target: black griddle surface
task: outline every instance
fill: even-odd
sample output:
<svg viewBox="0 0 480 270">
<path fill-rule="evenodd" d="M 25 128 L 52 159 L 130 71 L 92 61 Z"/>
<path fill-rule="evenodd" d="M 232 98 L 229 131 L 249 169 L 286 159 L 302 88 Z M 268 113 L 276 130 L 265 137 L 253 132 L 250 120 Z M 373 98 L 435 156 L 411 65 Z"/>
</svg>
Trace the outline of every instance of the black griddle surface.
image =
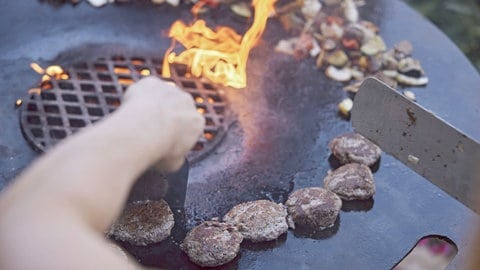
<svg viewBox="0 0 480 270">
<path fill-rule="evenodd" d="M 313 60 L 297 61 L 290 57 L 273 53 L 273 47 L 279 39 L 287 37 L 277 22 L 270 21 L 262 44 L 253 50 L 248 65 L 248 86 L 246 90 L 229 92 L 226 96 L 237 119 L 220 146 L 202 161 L 190 168 L 185 224 L 189 227 L 201 220 L 224 214 L 231 206 L 243 201 L 266 198 L 282 203 L 291 190 L 311 186 L 320 186 L 325 175 L 331 167 L 327 145 L 332 137 L 351 130 L 351 124 L 337 116 L 336 105 L 346 94 L 341 90 L 342 85 L 328 80 L 315 68 Z M 343 210 L 335 227 L 327 231 L 313 235 L 293 231 L 273 242 L 257 245 L 243 244 L 240 257 L 223 268 L 235 269 L 389 269 L 402 258 L 422 236 L 434 234 L 447 236 L 459 246 L 459 253 L 450 267 L 455 270 L 464 257 L 467 244 L 466 233 L 478 216 L 461 204 L 390 156 L 383 154 L 378 171 L 374 175 L 378 189 L 373 201 L 365 204 L 348 204 Z M 95 9 L 84 3 L 74 7 L 67 5 L 57 8 L 34 1 L 5 1 L 0 19 L 0 141 L 0 188 L 2 188 L 38 156 L 22 137 L 18 120 L 18 111 L 14 109 L 15 99 L 27 97 L 26 90 L 36 83 L 39 76 L 29 69 L 29 64 L 34 61 L 44 65 L 55 62 L 72 63 L 79 59 L 61 57 L 72 48 L 95 51 L 99 48 L 139 54 L 162 54 L 170 42 L 162 33 L 178 18 L 191 19 L 188 10 L 164 6 L 154 7 L 146 4 L 116 5 Z M 362 16 L 379 24 L 388 47 L 406 38 L 414 44 L 414 56 L 420 60 L 431 81 L 426 88 L 414 89 L 419 103 L 475 138 L 480 139 L 480 95 L 479 91 L 480 77 L 473 67 L 454 44 L 430 23 L 399 1 L 387 0 L 371 0 Z M 177 230 L 170 240 L 164 243 L 144 248 L 125 246 L 146 265 L 190 269 L 195 269 L 175 243 L 182 239 L 185 231 Z M 219 14 L 212 14 L 210 22 L 231 25 L 239 31 L 246 30 L 247 22 Z"/>
</svg>

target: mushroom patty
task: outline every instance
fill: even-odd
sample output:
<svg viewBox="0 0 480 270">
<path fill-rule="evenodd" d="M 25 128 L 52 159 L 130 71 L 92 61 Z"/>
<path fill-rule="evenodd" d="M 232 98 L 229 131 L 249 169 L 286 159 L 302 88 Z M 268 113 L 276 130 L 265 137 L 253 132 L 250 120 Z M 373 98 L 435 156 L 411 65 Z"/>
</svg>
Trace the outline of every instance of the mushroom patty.
<svg viewBox="0 0 480 270">
<path fill-rule="evenodd" d="M 266 200 L 258 200 L 240 204 L 234 207 L 225 215 L 223 219 L 226 223 L 237 226 L 244 238 L 254 242 L 268 241 L 276 239 L 281 235 L 287 232 L 288 228 L 287 221 L 287 211 L 285 206 Z"/>
<path fill-rule="evenodd" d="M 211 267 L 223 265 L 234 259 L 238 254 L 243 237 L 236 227 L 227 224 L 214 221 L 207 221 L 192 229 L 187 235 L 181 245 L 182 250 L 186 253 L 192 262 L 204 267 Z"/>
<path fill-rule="evenodd" d="M 375 164 L 380 157 L 381 153 L 381 149 L 376 145 L 361 135 L 353 132 L 340 135 L 336 137 L 330 141 L 329 146 L 333 154 L 342 164 L 353 163 L 359 163 L 364 164 L 368 166 Z"/>
<path fill-rule="evenodd" d="M 336 194 L 326 189 L 314 187 L 297 190 L 290 195 L 286 203 L 288 211 L 289 217 L 294 224 L 290 225 L 293 229 L 296 226 L 306 227 L 314 229 L 318 228 L 322 229 L 333 226 L 334 223 L 342 206 L 342 201 Z"/>
<path fill-rule="evenodd" d="M 325 177 L 324 182 L 324 187 L 329 190 L 335 193 L 343 199 L 346 200 L 362 200 L 371 198 L 375 193 L 375 185 L 371 171 L 366 165 L 361 164 L 351 163 L 340 167 Z"/>
<path fill-rule="evenodd" d="M 111 237 L 117 240 L 129 242 L 134 245 L 145 246 L 149 244 L 160 242 L 169 236 L 174 225 L 174 218 L 171 210 L 167 203 L 163 200 L 157 201 L 138 201 L 127 205 L 123 212 L 116 222 L 112 225 L 108 234 Z"/>
</svg>

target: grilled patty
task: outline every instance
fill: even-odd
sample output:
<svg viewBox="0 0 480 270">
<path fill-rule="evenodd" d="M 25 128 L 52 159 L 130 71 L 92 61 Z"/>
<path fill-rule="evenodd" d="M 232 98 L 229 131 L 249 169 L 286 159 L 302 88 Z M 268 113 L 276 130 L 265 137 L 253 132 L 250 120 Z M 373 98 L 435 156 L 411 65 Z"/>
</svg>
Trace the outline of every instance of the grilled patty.
<svg viewBox="0 0 480 270">
<path fill-rule="evenodd" d="M 223 218 L 224 222 L 238 227 L 239 230 L 245 238 L 253 242 L 257 242 L 268 241 L 276 239 L 281 235 L 287 232 L 288 228 L 287 221 L 286 222 L 287 212 L 285 206 L 266 200 L 258 200 L 240 204 L 232 208 Z"/>
<path fill-rule="evenodd" d="M 163 200 L 157 201 L 140 201 L 128 204 L 119 218 L 111 227 L 108 236 L 118 240 L 128 242 L 133 245 L 146 246 L 146 245 L 160 242 L 169 236 L 174 225 L 174 218 L 171 210 L 167 203 Z"/>
<path fill-rule="evenodd" d="M 227 224 L 214 221 L 207 221 L 192 229 L 187 235 L 181 245 L 182 250 L 186 253 L 191 261 L 198 265 L 205 267 L 213 267 L 222 265 L 234 259 L 238 254 L 243 237 L 236 227 Z"/>
<path fill-rule="evenodd" d="M 340 167 L 325 177 L 324 182 L 324 187 L 329 190 L 335 193 L 343 199 L 346 200 L 362 200 L 371 198 L 375 193 L 375 185 L 370 168 L 363 164 L 351 163 Z"/>
<path fill-rule="evenodd" d="M 314 187 L 297 190 L 290 195 L 286 203 L 290 220 L 294 223 L 290 226 L 293 227 L 298 226 L 315 229 L 322 229 L 330 227 L 334 224 L 342 205 L 341 199 L 334 193 L 326 189 Z"/>
<path fill-rule="evenodd" d="M 381 153 L 381 149 L 376 145 L 361 135 L 353 132 L 340 135 L 331 140 L 329 144 L 329 148 L 331 149 L 332 153 L 342 164 L 353 163 L 357 163 L 364 164 L 368 166 L 372 166 L 377 162 L 380 157 Z"/>
</svg>

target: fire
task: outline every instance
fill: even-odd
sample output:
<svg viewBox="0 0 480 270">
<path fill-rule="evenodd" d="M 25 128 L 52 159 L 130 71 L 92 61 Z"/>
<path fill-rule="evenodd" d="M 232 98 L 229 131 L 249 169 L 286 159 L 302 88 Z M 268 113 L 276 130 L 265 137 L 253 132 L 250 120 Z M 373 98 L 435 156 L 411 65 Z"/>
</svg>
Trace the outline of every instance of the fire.
<svg viewBox="0 0 480 270">
<path fill-rule="evenodd" d="M 39 64 L 35 63 L 31 63 L 30 66 L 34 71 L 41 75 L 42 75 L 41 80 L 40 86 L 38 89 L 37 87 L 29 89 L 28 93 L 31 94 L 35 94 L 40 95 L 42 90 L 47 90 L 52 88 L 51 79 L 54 78 L 57 80 L 68 80 L 70 77 L 63 69 L 61 66 L 55 65 L 49 66 L 45 69 L 40 66 Z"/>
<path fill-rule="evenodd" d="M 39 64 L 35 63 L 31 63 L 30 66 L 37 73 L 42 75 L 41 79 L 41 83 L 48 83 L 53 77 L 57 80 L 65 80 L 69 79 L 69 75 L 63 70 L 63 68 L 57 65 L 48 66 L 45 70 Z"/>
<path fill-rule="evenodd" d="M 198 20 L 189 26 L 180 21 L 176 21 L 172 26 L 170 30 L 169 35 L 172 39 L 181 43 L 187 49 L 178 55 L 170 49 L 166 53 L 163 66 L 163 77 L 171 77 L 169 65 L 175 63 L 187 65 L 188 68 L 193 76 L 198 77 L 202 76 L 209 79 L 213 82 L 236 88 L 242 88 L 246 87 L 246 65 L 250 51 L 258 42 L 265 29 L 267 20 L 270 14 L 274 13 L 274 4 L 277 0 L 253 0 L 253 5 L 255 12 L 253 24 L 243 37 L 236 33 L 233 29 L 226 27 L 218 27 L 214 30 L 207 27 L 205 20 Z"/>
<path fill-rule="evenodd" d="M 196 16 L 200 13 L 203 7 L 207 5 L 208 6 L 217 7 L 220 3 L 221 0 L 201 0 L 198 2 L 192 7 L 191 12 Z"/>
</svg>

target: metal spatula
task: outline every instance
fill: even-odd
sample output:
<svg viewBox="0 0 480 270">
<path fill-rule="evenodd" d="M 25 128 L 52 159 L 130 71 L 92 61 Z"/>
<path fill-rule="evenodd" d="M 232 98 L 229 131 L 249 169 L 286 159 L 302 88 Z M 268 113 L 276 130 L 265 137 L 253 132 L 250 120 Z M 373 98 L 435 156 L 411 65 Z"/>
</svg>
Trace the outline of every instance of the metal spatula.
<svg viewBox="0 0 480 270">
<path fill-rule="evenodd" d="M 480 144 L 454 127 L 439 118 L 429 111 L 417 104 L 409 100 L 398 92 L 375 78 L 368 78 L 363 83 L 355 98 L 351 116 L 352 124 L 356 131 L 377 144 L 384 151 L 390 154 L 474 211 L 480 213 L 480 205 L 477 200 L 480 189 Z"/>
</svg>

